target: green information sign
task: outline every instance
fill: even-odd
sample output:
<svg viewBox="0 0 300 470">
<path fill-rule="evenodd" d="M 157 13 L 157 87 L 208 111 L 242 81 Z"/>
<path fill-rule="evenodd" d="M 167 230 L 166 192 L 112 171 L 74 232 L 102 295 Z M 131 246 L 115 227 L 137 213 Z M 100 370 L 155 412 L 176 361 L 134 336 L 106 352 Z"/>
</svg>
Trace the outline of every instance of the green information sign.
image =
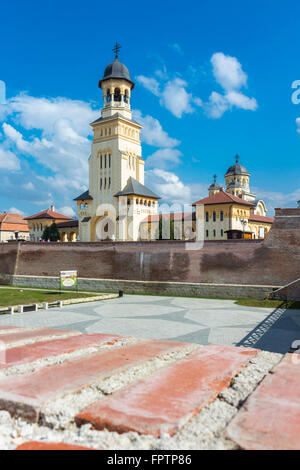
<svg viewBox="0 0 300 470">
<path fill-rule="evenodd" d="M 60 271 L 60 286 L 61 288 L 66 287 L 76 287 L 77 285 L 77 271 L 75 270 L 71 271 Z"/>
</svg>

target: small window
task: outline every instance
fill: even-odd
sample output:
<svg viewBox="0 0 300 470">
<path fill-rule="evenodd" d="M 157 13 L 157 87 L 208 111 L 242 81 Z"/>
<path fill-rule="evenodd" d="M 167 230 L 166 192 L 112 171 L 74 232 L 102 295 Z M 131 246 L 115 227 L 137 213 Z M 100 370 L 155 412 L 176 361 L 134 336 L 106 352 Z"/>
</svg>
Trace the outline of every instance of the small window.
<svg viewBox="0 0 300 470">
<path fill-rule="evenodd" d="M 206 212 L 206 222 L 210 221 L 209 220 L 209 212 Z"/>
<path fill-rule="evenodd" d="M 216 222 L 216 211 L 213 211 L 213 221 Z"/>
<path fill-rule="evenodd" d="M 104 160 L 104 165 L 106 169 L 107 167 L 107 161 L 106 157 L 107 157 L 105 153 Z"/>
<path fill-rule="evenodd" d="M 222 211 L 220 211 L 220 221 L 223 221 L 224 219 L 224 212 Z"/>
<path fill-rule="evenodd" d="M 109 154 L 109 168 L 111 168 L 111 154 Z"/>
<path fill-rule="evenodd" d="M 102 189 L 102 177 L 100 180 L 100 189 Z"/>
<path fill-rule="evenodd" d="M 103 167 L 103 157 L 101 153 L 100 158 L 100 169 L 104 168 Z"/>
<path fill-rule="evenodd" d="M 213 233 L 214 237 L 216 237 L 216 230 L 214 228 Z"/>
<path fill-rule="evenodd" d="M 114 93 L 114 101 L 120 102 L 121 100 L 121 95 L 120 90 L 119 88 L 115 88 Z"/>
<path fill-rule="evenodd" d="M 108 186 L 110 189 L 111 185 L 111 177 L 109 177 L 109 182 Z"/>
<path fill-rule="evenodd" d="M 209 235 L 209 231 L 207 229 L 206 231 L 206 237 L 210 236 Z"/>
<path fill-rule="evenodd" d="M 224 235 L 224 232 L 222 228 L 221 230 L 221 237 L 225 236 Z"/>
</svg>

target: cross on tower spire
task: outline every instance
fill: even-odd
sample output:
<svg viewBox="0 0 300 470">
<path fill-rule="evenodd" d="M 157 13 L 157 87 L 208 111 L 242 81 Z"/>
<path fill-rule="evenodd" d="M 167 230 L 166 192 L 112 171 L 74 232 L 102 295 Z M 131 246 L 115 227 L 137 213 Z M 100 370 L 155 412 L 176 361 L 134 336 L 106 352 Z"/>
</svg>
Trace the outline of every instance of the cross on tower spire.
<svg viewBox="0 0 300 470">
<path fill-rule="evenodd" d="M 115 54 L 115 59 L 119 58 L 118 57 L 119 50 L 120 50 L 122 46 L 116 41 L 116 43 L 113 49 L 112 50 Z"/>
<path fill-rule="evenodd" d="M 240 162 L 239 161 L 239 157 L 240 158 L 238 154 L 237 154 L 235 158 L 236 158 L 236 163 Z"/>
<path fill-rule="evenodd" d="M 217 175 L 213 175 L 214 181 L 214 183 L 216 183 Z"/>
</svg>

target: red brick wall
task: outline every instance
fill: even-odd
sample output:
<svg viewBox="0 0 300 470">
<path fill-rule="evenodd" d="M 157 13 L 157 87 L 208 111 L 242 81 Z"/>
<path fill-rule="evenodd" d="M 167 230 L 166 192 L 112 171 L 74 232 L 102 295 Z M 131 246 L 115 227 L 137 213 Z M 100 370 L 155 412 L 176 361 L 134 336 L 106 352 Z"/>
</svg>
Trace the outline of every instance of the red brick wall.
<svg viewBox="0 0 300 470">
<path fill-rule="evenodd" d="M 115 279 L 222 283 L 283 285 L 300 277 L 300 209 L 277 209 L 274 225 L 266 241 L 240 241 L 206 242 L 202 250 L 186 250 L 185 242 L 170 242 L 166 241 L 152 242 L 113 243 L 109 242 L 64 244 L 60 243 L 21 243 L 16 274 L 33 275 L 58 276 L 60 270 L 77 269 L 80 277 Z M 0 272 L 11 274 L 13 270 L 13 261 L 16 256 L 16 245 L 1 245 L 0 258 Z"/>
</svg>

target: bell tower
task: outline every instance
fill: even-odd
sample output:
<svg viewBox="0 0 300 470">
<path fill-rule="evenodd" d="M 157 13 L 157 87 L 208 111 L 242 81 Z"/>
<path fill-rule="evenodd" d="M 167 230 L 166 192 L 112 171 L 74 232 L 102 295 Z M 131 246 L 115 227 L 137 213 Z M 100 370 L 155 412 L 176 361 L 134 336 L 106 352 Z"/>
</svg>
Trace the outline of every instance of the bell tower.
<svg viewBox="0 0 300 470">
<path fill-rule="evenodd" d="M 77 198 L 79 222 L 79 237 L 81 241 L 95 241 L 103 239 L 101 233 L 99 236 L 99 221 L 110 214 L 102 214 L 101 211 L 104 206 L 113 210 L 118 221 L 125 216 L 119 213 L 121 199 L 134 225 L 133 234 L 130 235 L 128 230 L 122 233 L 122 238 L 117 229 L 112 239 L 132 239 L 137 240 L 139 236 L 139 223 L 149 214 L 156 213 L 158 197 L 144 186 L 144 162 L 142 155 L 140 136 L 142 126 L 132 119 L 132 113 L 130 105 L 131 95 L 134 85 L 127 67 L 119 61 L 120 46 L 117 42 L 113 50 L 115 56 L 114 61 L 108 64 L 98 85 L 103 94 L 103 104 L 100 117 L 91 124 L 94 133 L 89 161 L 89 190 Z M 147 196 L 146 200 L 135 196 Z"/>
<path fill-rule="evenodd" d="M 124 64 L 120 62 L 118 57 L 121 46 L 117 42 L 113 50 L 115 54 L 115 60 L 106 67 L 103 78 L 99 82 L 99 87 L 103 92 L 103 101 L 102 116 L 103 118 L 111 116 L 117 113 L 119 113 L 126 118 L 131 119 L 132 115 L 130 107 L 131 90 L 134 88 L 134 83 L 131 79 L 128 69 Z"/>
</svg>

